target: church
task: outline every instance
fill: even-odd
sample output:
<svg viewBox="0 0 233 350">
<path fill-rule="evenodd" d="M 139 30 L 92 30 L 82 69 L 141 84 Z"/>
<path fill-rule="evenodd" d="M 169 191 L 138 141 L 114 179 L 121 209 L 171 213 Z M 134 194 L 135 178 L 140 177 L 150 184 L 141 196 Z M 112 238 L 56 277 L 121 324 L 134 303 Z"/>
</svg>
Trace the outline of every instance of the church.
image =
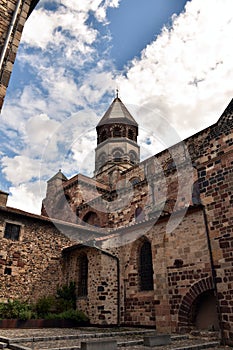
<svg viewBox="0 0 233 350">
<path fill-rule="evenodd" d="M 95 169 L 93 178 L 78 174 L 69 179 L 60 170 L 48 181 L 46 196 L 42 203 L 41 216 L 7 207 L 7 193 L 0 191 L 0 227 L 1 241 L 0 258 L 1 300 L 14 299 L 35 300 L 42 296 L 55 293 L 57 286 L 76 282 L 77 308 L 85 312 L 93 325 L 152 326 L 160 332 L 187 332 L 193 329 L 219 329 L 226 344 L 233 344 L 232 311 L 233 249 L 232 229 L 233 215 L 232 211 L 233 119 L 232 101 L 215 124 L 141 162 L 137 137 L 141 128 L 117 94 L 96 127 L 97 143 L 95 150 Z"/>
<path fill-rule="evenodd" d="M 69 179 L 60 170 L 47 182 L 47 192 L 42 204 L 41 215 L 37 215 L 7 206 L 8 193 L 0 191 L 0 302 L 10 299 L 34 301 L 41 297 L 55 294 L 58 287 L 72 282 L 76 282 L 77 308 L 85 312 L 93 325 L 108 326 L 118 325 L 151 327 L 162 333 L 181 333 L 196 329 L 211 329 L 219 330 L 224 344 L 233 345 L 233 170 L 233 99 L 216 123 L 167 149 L 141 162 L 138 140 L 140 126 L 121 99 L 117 95 L 96 126 L 97 140 L 95 151 L 95 170 L 93 178 L 78 174 Z M 13 0 L 3 2 L 0 11 L 0 47 L 1 51 L 0 68 L 0 111 L 4 100 L 24 25 L 39 0 Z"/>
</svg>

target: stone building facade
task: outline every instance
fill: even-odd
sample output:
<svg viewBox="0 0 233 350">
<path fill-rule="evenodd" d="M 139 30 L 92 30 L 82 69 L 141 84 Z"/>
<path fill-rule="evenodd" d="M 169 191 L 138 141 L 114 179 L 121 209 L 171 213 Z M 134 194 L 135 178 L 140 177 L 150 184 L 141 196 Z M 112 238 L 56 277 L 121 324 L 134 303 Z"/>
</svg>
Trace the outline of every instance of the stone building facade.
<svg viewBox="0 0 233 350">
<path fill-rule="evenodd" d="M 62 250 L 82 239 L 82 236 L 86 235 L 91 239 L 96 236 L 95 233 L 80 227 L 77 232 L 77 226 L 60 220 L 51 220 L 51 219 L 6 206 L 6 193 L 0 192 L 0 258 L 0 301 L 4 302 L 10 299 L 17 299 L 33 301 L 45 295 L 45 290 L 47 295 L 52 295 L 56 293 L 57 286 L 63 284 L 62 269 L 62 260 L 63 262 Z"/>
<path fill-rule="evenodd" d="M 1 111 L 4 99 L 9 82 L 16 56 L 22 33 L 26 20 L 38 2 L 40 0 L 3 0 L 0 4 L 0 111 Z"/>
<path fill-rule="evenodd" d="M 7 193 L 0 191 L 0 300 L 15 299 L 34 300 L 45 294 L 54 294 L 57 286 L 75 280 L 77 287 L 77 306 L 87 313 L 93 324 L 110 325 L 116 324 L 152 326 L 163 332 L 182 332 L 195 328 L 220 329 L 223 343 L 233 345 L 233 197 L 233 138 L 232 134 L 233 120 L 233 101 L 215 124 L 177 144 L 140 163 L 140 149 L 137 142 L 138 124 L 122 102 L 117 96 L 97 126 L 97 142 L 94 178 L 90 178 L 79 173 L 69 180 L 60 170 L 48 183 L 46 197 L 43 202 L 41 215 L 30 214 L 7 206 Z M 3 103 L 25 22 L 39 0 L 7 0 L 0 3 L 0 111 Z"/>
<path fill-rule="evenodd" d="M 80 276 L 84 276 L 85 284 L 85 292 L 79 295 L 77 305 L 86 311 L 93 323 L 108 324 L 142 325 L 155 327 L 160 331 L 183 332 L 195 327 L 213 329 L 220 329 L 223 341 L 229 344 L 233 344 L 232 303 L 232 225 L 233 221 L 232 202 L 232 168 L 233 163 L 232 112 L 233 101 L 231 102 L 217 123 L 177 144 L 142 162 L 138 162 L 139 150 L 135 146 L 139 127 L 120 99 L 116 97 L 97 127 L 96 167 L 93 179 L 79 174 L 68 180 L 60 170 L 48 183 L 47 193 L 42 208 L 42 214 L 72 222 L 88 229 L 94 228 L 97 236 L 92 241 L 82 236 L 82 243 L 64 250 L 64 277 L 66 281 L 73 280 L 81 284 Z M 135 157 L 130 157 L 132 134 Z"/>
<path fill-rule="evenodd" d="M 35 215 L 6 207 L 7 193 L 0 192 L 1 231 L 0 274 L 1 282 L 0 300 L 11 298 L 36 299 L 45 294 L 55 293 L 57 285 L 75 282 L 77 287 L 77 307 L 86 312 L 92 324 L 107 325 L 127 325 L 156 327 L 159 332 L 185 332 L 194 328 L 207 329 L 219 329 L 224 343 L 233 345 L 232 272 L 233 251 L 232 234 L 233 215 L 232 211 L 233 125 L 233 101 L 215 124 L 142 162 L 138 161 L 140 152 L 137 142 L 138 125 L 121 100 L 117 96 L 97 126 L 97 140 L 95 170 L 93 178 L 78 174 L 69 179 L 60 171 L 48 181 L 47 192 L 42 204 L 42 215 Z"/>
</svg>

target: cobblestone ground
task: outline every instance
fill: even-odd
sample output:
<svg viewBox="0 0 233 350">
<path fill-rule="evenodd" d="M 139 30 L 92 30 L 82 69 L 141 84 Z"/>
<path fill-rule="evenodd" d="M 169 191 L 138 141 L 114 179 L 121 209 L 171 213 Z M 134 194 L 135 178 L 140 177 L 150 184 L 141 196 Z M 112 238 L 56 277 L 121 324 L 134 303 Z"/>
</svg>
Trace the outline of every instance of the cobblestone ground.
<svg viewBox="0 0 233 350">
<path fill-rule="evenodd" d="M 65 328 L 19 329 L 0 329 L 0 337 L 15 338 L 49 337 L 60 336 L 71 336 L 69 335 L 77 336 L 83 334 L 103 333 L 107 333 L 117 331 L 135 331 L 143 329 L 115 328 L 117 329 L 109 328 L 105 329 L 101 328 L 95 328 L 90 327 L 86 328 Z M 86 339 L 76 339 L 56 340 L 41 342 L 23 342 L 19 344 L 34 350 L 41 350 L 58 348 L 73 347 L 80 347 L 81 341 L 85 341 L 88 340 L 88 336 Z M 196 345 L 204 342 L 205 341 L 214 341 L 213 337 L 204 336 L 204 337 L 197 336 L 193 336 L 189 335 L 189 339 L 183 339 L 174 341 L 171 345 L 155 347 L 150 347 L 150 349 L 168 350 L 172 350 L 176 349 L 183 348 L 188 345 Z M 115 337 L 111 336 L 111 339 L 116 339 L 119 343 L 124 341 L 141 339 L 144 337 L 141 335 L 137 335 L 127 335 L 119 336 Z M 119 349 L 126 350 L 148 350 L 148 347 L 141 345 L 137 345 L 133 346 L 119 347 Z M 209 349 L 223 350 L 230 349 L 230 347 L 226 346 L 218 346 L 206 348 L 204 349 Z"/>
</svg>

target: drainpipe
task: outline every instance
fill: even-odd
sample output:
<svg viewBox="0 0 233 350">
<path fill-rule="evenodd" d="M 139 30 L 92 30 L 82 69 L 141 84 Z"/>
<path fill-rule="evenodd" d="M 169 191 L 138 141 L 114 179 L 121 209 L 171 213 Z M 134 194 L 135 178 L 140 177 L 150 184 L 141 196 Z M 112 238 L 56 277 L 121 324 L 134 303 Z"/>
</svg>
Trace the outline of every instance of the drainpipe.
<svg viewBox="0 0 233 350">
<path fill-rule="evenodd" d="M 211 270 L 214 288 L 214 290 L 216 297 L 216 303 L 218 315 L 220 329 L 222 344 L 226 346 L 225 339 L 222 323 L 222 320 L 219 302 L 217 294 L 216 272 L 215 269 L 214 264 L 212 251 L 211 242 L 209 234 L 208 221 L 204 205 L 201 205 L 202 207 L 204 219 L 205 227 L 206 231 L 207 241 L 210 258 Z"/>
<path fill-rule="evenodd" d="M 4 45 L 1 53 L 0 60 L 0 72 L 2 69 L 3 63 L 7 49 L 14 26 L 16 22 L 17 16 L 19 12 L 19 10 L 22 0 L 18 0 L 16 6 L 12 19 L 10 25 L 7 35 L 5 39 Z"/>
</svg>

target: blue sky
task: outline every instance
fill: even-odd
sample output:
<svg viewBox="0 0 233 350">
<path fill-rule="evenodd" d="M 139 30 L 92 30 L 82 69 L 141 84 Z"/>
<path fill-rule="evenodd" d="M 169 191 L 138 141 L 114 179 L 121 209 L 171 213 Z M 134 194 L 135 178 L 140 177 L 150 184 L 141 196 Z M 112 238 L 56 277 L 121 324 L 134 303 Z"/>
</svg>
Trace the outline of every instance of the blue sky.
<svg viewBox="0 0 233 350">
<path fill-rule="evenodd" d="M 1 116 L 0 181 L 1 189 L 10 193 L 8 204 L 28 211 L 39 213 L 42 199 L 45 195 L 46 181 L 61 168 L 66 176 L 70 177 L 79 172 L 93 176 L 94 152 L 96 145 L 95 126 L 112 101 L 117 87 L 120 91 L 120 97 L 130 110 L 140 125 L 140 142 L 142 158 L 156 153 L 160 150 L 214 123 L 226 107 L 232 97 L 232 70 L 233 54 L 231 48 L 233 28 L 233 0 L 192 0 L 188 1 L 156 0 L 57 0 L 51 1 L 41 0 L 26 24 Z"/>
<path fill-rule="evenodd" d="M 115 63 L 116 67 L 120 70 L 136 56 L 140 56 L 141 51 L 156 38 L 157 35 L 160 34 L 162 27 L 171 23 L 171 19 L 174 14 L 178 14 L 184 10 L 184 6 L 188 0 L 173 1 L 169 0 L 160 0 L 156 1 L 152 0 L 146 0 L 142 1 L 138 0 L 126 0 L 121 2 L 121 5 L 117 8 L 109 8 L 107 14 L 109 21 L 108 27 L 112 37 L 112 41 L 111 56 Z"/>
</svg>

